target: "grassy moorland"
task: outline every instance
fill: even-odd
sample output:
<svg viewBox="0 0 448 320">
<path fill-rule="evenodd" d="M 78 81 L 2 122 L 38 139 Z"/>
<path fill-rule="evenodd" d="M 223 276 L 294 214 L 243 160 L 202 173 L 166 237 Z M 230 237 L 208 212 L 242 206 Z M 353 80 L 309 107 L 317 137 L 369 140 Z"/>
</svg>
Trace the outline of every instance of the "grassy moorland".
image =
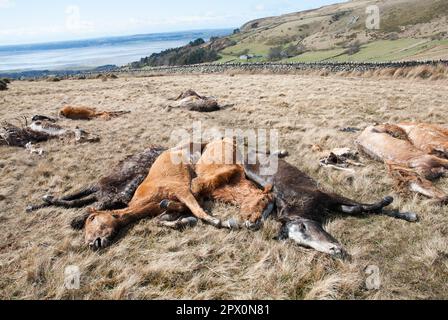
<svg viewBox="0 0 448 320">
<path fill-rule="evenodd" d="M 249 22 L 242 27 L 239 32 L 227 37 L 231 45 L 218 52 L 222 58 L 216 62 L 224 63 L 230 60 L 234 62 L 247 62 L 238 59 L 241 54 L 249 54 L 260 55 L 265 58 L 256 61 L 269 61 L 269 51 L 275 47 L 285 49 L 292 46 L 301 49 L 287 57 L 275 59 L 281 61 L 309 62 L 318 61 L 380 61 L 403 60 L 448 59 L 448 34 L 446 30 L 448 6 L 447 1 L 433 0 L 424 1 L 410 0 L 378 1 L 359 0 L 323 7 L 319 9 L 260 19 Z M 380 12 L 380 28 L 376 30 L 369 30 L 364 26 L 367 18 L 366 9 L 371 4 L 379 6 Z M 354 54 L 343 54 L 353 44 L 360 45 L 359 51 Z"/>
<path fill-rule="evenodd" d="M 360 160 L 366 165 L 353 174 L 320 168 L 318 162 L 321 154 L 312 152 L 309 145 L 318 144 L 323 148 L 353 147 L 357 134 L 339 132 L 340 128 L 351 126 L 362 128 L 376 122 L 421 121 L 445 124 L 448 97 L 447 80 L 396 79 L 387 75 L 357 76 L 277 75 L 213 74 L 140 77 L 121 76 L 117 79 L 105 81 L 101 79 L 27 82 L 14 81 L 8 91 L 0 91 L 0 119 L 11 121 L 36 114 L 56 115 L 59 107 L 66 103 L 89 106 L 110 110 L 132 110 L 129 115 L 109 121 L 72 122 L 64 119 L 60 125 L 72 127 L 79 126 L 102 136 L 98 144 L 73 144 L 55 140 L 40 144 L 45 150 L 45 156 L 32 155 L 24 149 L 0 145 L 0 299 L 160 299 L 371 299 L 448 298 L 447 208 L 434 205 L 422 197 L 396 194 L 384 165 L 362 156 Z M 325 226 L 353 255 L 352 261 L 342 262 L 290 242 L 273 241 L 280 225 L 270 220 L 260 232 L 219 230 L 200 223 L 194 228 L 181 232 L 161 228 L 152 220 L 144 220 L 121 233 L 115 245 L 100 253 L 90 251 L 83 243 L 83 233 L 70 229 L 69 221 L 85 209 L 45 209 L 32 214 L 25 213 L 25 207 L 47 193 L 61 194 L 72 191 L 95 180 L 121 159 L 152 144 L 171 146 L 170 133 L 179 128 L 190 130 L 194 121 L 200 121 L 205 128 L 274 128 L 280 132 L 280 147 L 290 151 L 288 161 L 302 169 L 320 182 L 322 187 L 362 201 L 370 201 L 391 193 L 396 199 L 394 206 L 402 210 L 418 212 L 422 221 L 413 224 L 383 216 L 358 218 L 336 217 Z M 217 97 L 222 104 L 235 104 L 232 108 L 210 114 L 193 113 L 165 108 L 169 100 L 193 85 L 199 93 Z M 81 289 L 72 291 L 64 287 L 64 269 L 71 265 L 79 266 L 81 273 Z M 381 288 L 375 291 L 367 291 L 365 268 L 373 264 L 380 268 Z M 238 214 L 238 208 L 218 203 L 207 203 L 206 208 L 211 214 L 226 217 Z M 440 179 L 439 186 L 448 191 L 448 179 Z"/>
<path fill-rule="evenodd" d="M 152 55 L 130 65 L 136 68 L 165 65 L 178 65 L 208 62 L 222 63 L 235 62 L 259 62 L 272 61 L 295 62 L 344 61 L 389 61 L 412 60 L 431 60 L 448 59 L 448 32 L 446 28 L 448 21 L 448 3 L 444 0 L 354 0 L 306 11 L 259 19 L 248 22 L 228 36 L 214 39 L 196 46 L 187 46 Z M 375 18 L 378 23 L 378 28 L 367 28 L 366 22 L 372 20 L 367 8 L 373 5 L 378 8 L 378 14 Z M 239 58 L 244 55 L 256 56 L 248 60 Z"/>
</svg>

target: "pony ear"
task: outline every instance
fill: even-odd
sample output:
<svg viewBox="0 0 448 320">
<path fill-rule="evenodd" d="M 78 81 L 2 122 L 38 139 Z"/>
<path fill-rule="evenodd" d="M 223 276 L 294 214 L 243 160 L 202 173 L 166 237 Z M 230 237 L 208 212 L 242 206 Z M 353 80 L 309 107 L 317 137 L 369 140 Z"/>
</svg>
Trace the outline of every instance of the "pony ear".
<svg viewBox="0 0 448 320">
<path fill-rule="evenodd" d="M 265 186 L 264 189 L 263 193 L 267 194 L 268 193 L 272 192 L 273 188 L 273 185 L 271 184 L 269 184 Z"/>
<path fill-rule="evenodd" d="M 97 212 L 97 210 L 95 208 L 89 207 L 86 209 L 87 213 L 92 214 Z"/>
<path fill-rule="evenodd" d="M 86 221 L 89 217 L 92 214 L 88 213 L 86 213 L 73 219 L 70 224 L 73 229 L 77 230 L 81 230 L 84 228 Z"/>
</svg>

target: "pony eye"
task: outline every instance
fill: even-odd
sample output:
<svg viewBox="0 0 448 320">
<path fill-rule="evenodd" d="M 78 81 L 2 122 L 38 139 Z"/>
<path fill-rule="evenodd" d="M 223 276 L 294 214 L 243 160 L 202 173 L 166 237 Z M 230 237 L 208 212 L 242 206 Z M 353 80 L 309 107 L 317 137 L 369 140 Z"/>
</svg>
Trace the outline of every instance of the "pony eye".
<svg viewBox="0 0 448 320">
<path fill-rule="evenodd" d="M 89 219 L 89 221 L 93 221 L 95 218 L 95 216 L 91 216 Z"/>
<path fill-rule="evenodd" d="M 308 230 L 307 229 L 306 225 L 303 223 L 300 224 L 300 229 L 304 231 Z"/>
</svg>

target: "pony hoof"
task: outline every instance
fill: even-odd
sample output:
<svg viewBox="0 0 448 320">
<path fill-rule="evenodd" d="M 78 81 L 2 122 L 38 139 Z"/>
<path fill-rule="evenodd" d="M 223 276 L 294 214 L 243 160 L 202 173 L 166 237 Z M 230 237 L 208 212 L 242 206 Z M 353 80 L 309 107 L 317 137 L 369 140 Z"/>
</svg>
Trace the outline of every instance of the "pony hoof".
<svg viewBox="0 0 448 320">
<path fill-rule="evenodd" d="M 289 156 L 289 152 L 286 150 L 280 150 L 277 152 L 278 158 L 282 159 L 287 157 Z"/>
<path fill-rule="evenodd" d="M 262 228 L 262 223 L 263 222 L 259 221 L 255 223 L 248 221 L 245 222 L 245 226 L 248 230 L 252 231 L 256 231 L 260 230 L 261 226 Z"/>
<path fill-rule="evenodd" d="M 187 227 L 193 228 L 192 227 L 196 226 L 198 219 L 194 217 L 186 217 L 188 218 L 184 218 L 180 220 L 182 227 L 186 228 Z"/>
<path fill-rule="evenodd" d="M 213 226 L 217 228 L 221 228 L 222 227 L 222 223 L 220 219 L 214 218 L 213 218 L 208 221 L 212 226 Z"/>
<path fill-rule="evenodd" d="M 398 217 L 405 220 L 409 222 L 418 222 L 419 220 L 419 219 L 418 215 L 412 212 L 407 212 L 405 213 L 399 214 L 399 216 Z"/>
<path fill-rule="evenodd" d="M 54 196 L 50 195 L 46 195 L 42 197 L 42 200 L 47 203 L 51 203 L 54 199 Z"/>
<path fill-rule="evenodd" d="M 169 222 L 174 221 L 178 219 L 179 215 L 176 215 L 168 213 L 165 213 L 158 217 L 158 219 L 159 221 L 164 222 Z"/>
<path fill-rule="evenodd" d="M 164 210 L 168 209 L 169 205 L 170 205 L 170 201 L 166 199 L 162 201 L 161 201 L 159 205 L 159 207 L 162 209 L 166 209 Z"/>
<path fill-rule="evenodd" d="M 26 207 L 26 213 L 33 213 L 31 212 L 35 211 L 34 207 L 31 205 L 30 205 Z"/>
<path fill-rule="evenodd" d="M 388 206 L 393 203 L 394 199 L 393 197 L 389 196 L 388 196 L 384 198 L 382 202 L 384 206 Z"/>
<path fill-rule="evenodd" d="M 223 225 L 224 227 L 229 229 L 232 230 L 236 230 L 240 229 L 240 227 L 238 223 L 235 219 L 232 218 L 224 222 Z"/>
</svg>

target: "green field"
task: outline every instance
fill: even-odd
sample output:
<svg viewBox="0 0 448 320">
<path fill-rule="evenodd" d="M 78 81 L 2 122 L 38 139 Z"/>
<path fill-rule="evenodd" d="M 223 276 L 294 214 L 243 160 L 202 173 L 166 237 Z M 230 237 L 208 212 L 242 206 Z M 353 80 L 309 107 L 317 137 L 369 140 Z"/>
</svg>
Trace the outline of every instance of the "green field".
<svg viewBox="0 0 448 320">
<path fill-rule="evenodd" d="M 407 38 L 396 40 L 380 40 L 367 44 L 361 46 L 361 50 L 357 53 L 352 55 L 344 54 L 345 49 L 339 48 L 328 50 L 314 51 L 310 51 L 298 56 L 282 60 L 282 62 L 317 62 L 324 61 L 345 62 L 349 61 L 360 62 L 374 62 L 395 61 L 404 60 L 438 47 L 448 47 L 448 40 L 413 39 Z M 235 62 L 248 62 L 248 61 L 238 59 L 240 53 L 247 49 L 252 54 L 263 55 L 264 58 L 253 59 L 249 62 L 261 62 L 267 61 L 266 57 L 270 47 L 263 44 L 255 43 L 244 43 L 227 48 L 221 52 L 222 58 L 216 63 L 226 63 L 230 61 Z"/>
<path fill-rule="evenodd" d="M 440 45 L 448 45 L 448 40 L 443 40 L 441 41 L 437 40 L 433 41 L 425 39 L 401 39 L 399 40 L 381 40 L 362 46 L 361 51 L 353 55 L 342 55 L 330 60 L 335 61 L 354 61 L 358 62 L 365 61 L 369 62 L 390 61 L 402 60 L 413 56 Z"/>
<path fill-rule="evenodd" d="M 343 53 L 344 49 L 336 49 L 332 50 L 327 50 L 317 51 L 307 52 L 299 56 L 294 57 L 292 58 L 285 59 L 282 61 L 287 62 L 316 62 L 329 60 L 334 57 L 338 55 Z"/>
<path fill-rule="evenodd" d="M 235 60 L 240 60 L 235 58 L 237 57 L 234 56 L 222 54 L 220 54 L 221 58 L 214 63 L 227 63 L 232 61 L 233 62 Z"/>
<path fill-rule="evenodd" d="M 236 57 L 240 55 L 243 51 L 248 50 L 249 50 L 249 53 L 259 55 L 267 55 L 271 46 L 267 45 L 263 43 L 251 42 L 247 42 L 243 40 L 242 42 L 234 46 L 229 47 L 223 50 L 221 53 L 227 55 L 231 55 Z"/>
</svg>

